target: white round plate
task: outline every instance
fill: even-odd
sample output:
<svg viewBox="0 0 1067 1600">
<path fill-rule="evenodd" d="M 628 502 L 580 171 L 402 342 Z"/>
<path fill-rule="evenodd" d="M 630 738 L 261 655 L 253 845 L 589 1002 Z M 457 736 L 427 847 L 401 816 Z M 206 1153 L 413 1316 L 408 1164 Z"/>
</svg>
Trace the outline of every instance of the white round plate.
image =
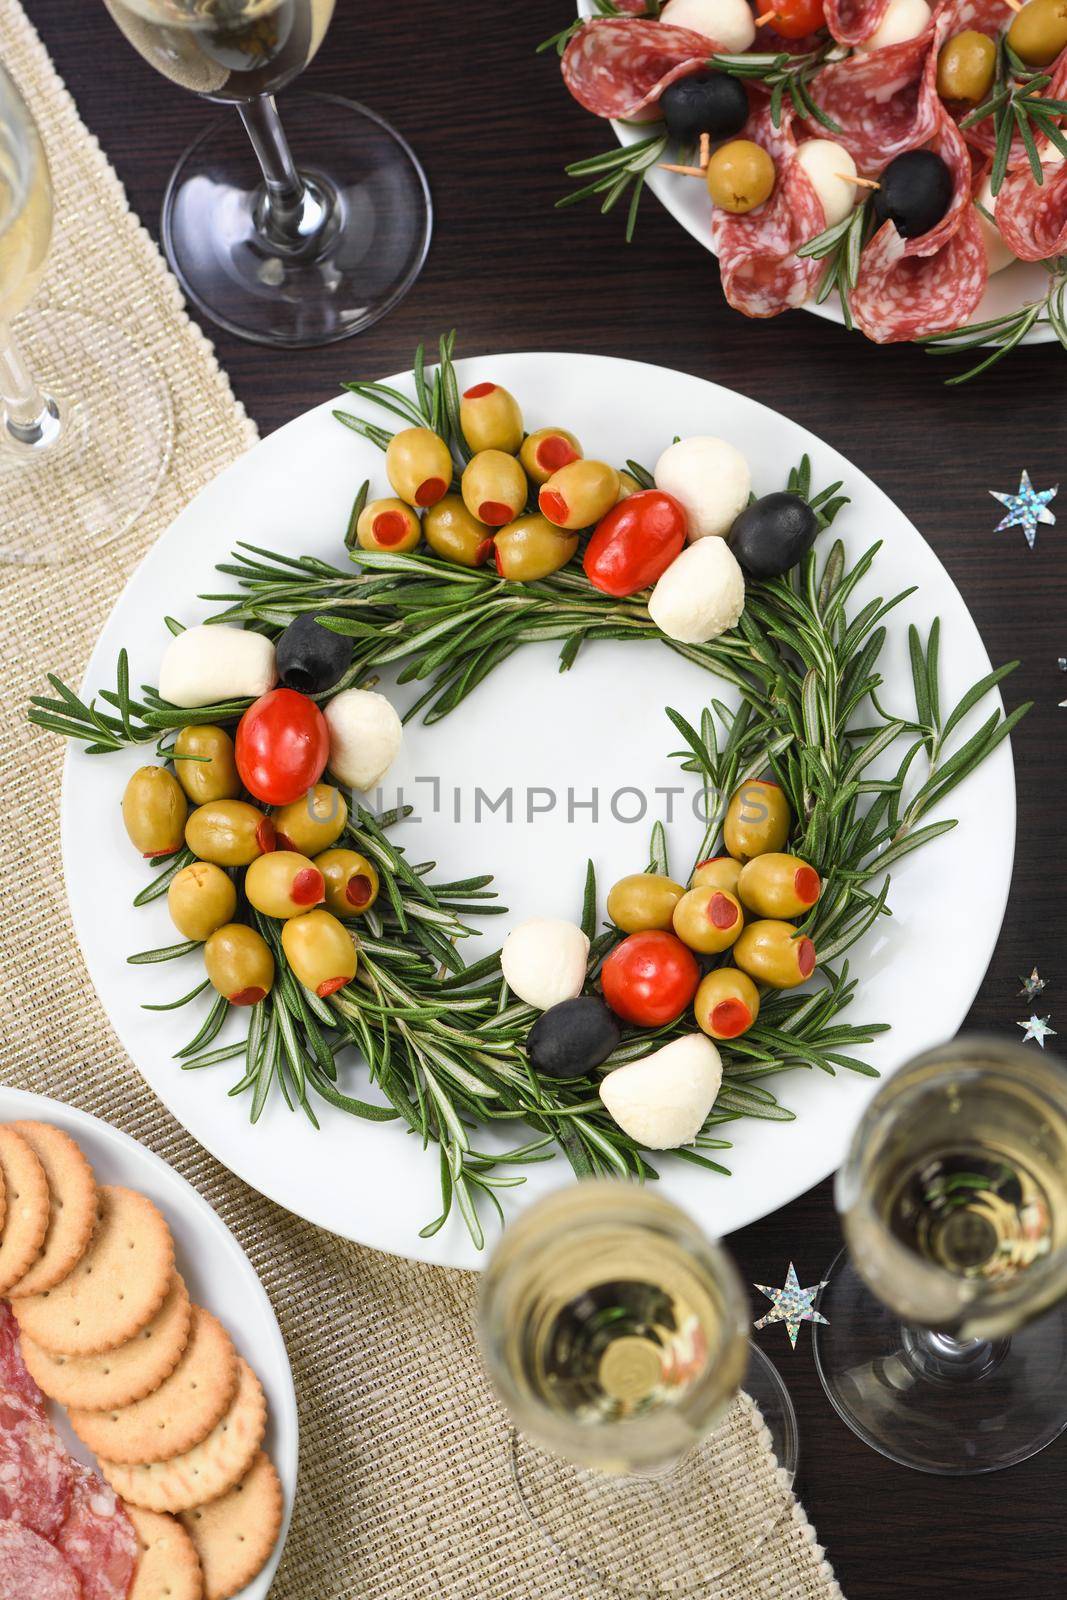
<svg viewBox="0 0 1067 1600">
<path fill-rule="evenodd" d="M 672 217 L 699 243 L 714 255 L 710 226 L 713 207 L 705 185 L 692 178 L 655 168 L 647 176 L 647 186 L 658 198 Z M 1035 299 L 1043 299 L 1048 290 L 1048 274 L 1039 264 L 1018 261 L 991 277 L 981 301 L 968 322 L 967 326 L 1014 313 Z M 810 299 L 800 308 L 844 327 L 844 317 L 838 297 L 834 292 L 821 305 Z M 648 136 L 650 125 L 641 125 L 612 120 L 611 125 L 620 144 L 626 146 Z M 1044 343 L 1053 341 L 1056 336 L 1052 328 L 1040 322 L 1028 334 L 1023 343 Z M 577 10 L 587 18 L 594 14 L 588 0 L 581 0 Z"/>
<path fill-rule="evenodd" d="M 172 1229 L 178 1266 L 193 1299 L 218 1317 L 262 1382 L 268 1404 L 268 1426 L 264 1445 L 281 1477 L 285 1503 L 282 1527 L 272 1558 L 257 1578 L 238 1593 L 234 1600 L 266 1600 L 284 1546 L 296 1491 L 298 1456 L 298 1416 L 292 1378 L 284 1341 L 268 1298 L 252 1266 L 230 1231 L 199 1193 L 160 1158 L 132 1138 L 99 1119 L 44 1096 L 0 1086 L 0 1122 L 33 1119 L 57 1125 L 77 1141 L 102 1184 L 129 1186 L 155 1202 Z M 96 1460 L 71 1430 L 63 1408 L 49 1403 L 49 1411 L 71 1454 L 94 1469 Z"/>
<path fill-rule="evenodd" d="M 651 821 L 675 808 L 669 834 L 678 872 L 687 871 L 700 842 L 698 827 L 671 786 L 694 787 L 667 756 L 680 743 L 662 708 L 673 705 L 694 722 L 712 693 L 730 702 L 728 687 L 654 641 L 588 645 L 568 674 L 558 673 L 554 645 L 528 646 L 497 669 L 456 713 L 430 728 L 412 722 L 382 800 L 391 805 L 400 791 L 418 810 L 398 833 L 415 861 L 437 860 L 442 878 L 492 871 L 510 916 L 492 918 L 472 957 L 493 948 L 513 921 L 535 914 L 577 916 L 587 856 L 595 859 L 602 896 L 617 876 L 645 867 Z M 180 996 L 196 984 L 200 957 L 153 967 L 129 967 L 126 955 L 175 941 L 164 901 L 136 911 L 129 904 L 148 876 L 124 835 L 118 803 L 127 774 L 145 759 L 144 749 L 103 757 L 69 751 L 62 823 L 64 862 L 74 921 L 94 983 L 126 1049 L 169 1108 L 192 1134 L 249 1184 L 317 1224 L 374 1247 L 457 1267 L 480 1264 L 458 1214 L 431 1240 L 417 1235 L 438 1213 L 438 1160 L 396 1123 L 368 1124 L 322 1107 L 319 1133 L 275 1097 L 257 1127 L 248 1126 L 248 1100 L 227 1098 L 241 1063 L 184 1073 L 172 1057 L 197 1028 L 206 997 L 176 1013 L 147 1013 L 141 1004 Z M 521 398 L 528 428 L 559 422 L 574 428 L 590 455 L 652 463 L 677 432 L 723 435 L 747 454 L 758 494 L 783 486 L 788 467 L 809 452 L 818 487 L 842 478 L 853 503 L 834 526 L 853 559 L 877 538 L 885 545 L 854 604 L 918 584 L 918 593 L 892 614 L 884 667 L 886 704 L 905 713 L 911 705 L 906 626 L 942 616 L 943 700 L 950 704 L 990 667 L 986 652 L 957 590 L 918 532 L 869 479 L 804 428 L 739 394 L 669 369 L 586 355 L 538 353 L 479 358 L 458 363 L 461 387 L 490 376 Z M 157 683 L 167 612 L 190 624 L 218 609 L 193 597 L 233 588 L 212 569 L 240 538 L 293 555 L 310 552 L 343 566 L 342 536 L 356 489 L 365 477 L 385 491 L 382 454 L 331 417 L 333 407 L 369 411 L 349 397 L 317 407 L 272 435 L 202 491 L 141 563 L 106 624 L 86 671 L 85 695 L 113 683 L 118 650 L 130 650 L 132 684 Z M 1014 842 L 1014 773 L 1007 743 L 950 801 L 961 826 L 903 862 L 893 876 L 893 915 L 849 957 L 861 980 L 855 1016 L 894 1024 L 864 1055 L 881 1070 L 957 1030 L 985 973 L 1006 904 Z M 666 1190 L 721 1233 L 746 1225 L 807 1189 L 834 1169 L 872 1085 L 865 1077 L 798 1073 L 772 1081 L 776 1094 L 799 1114 L 795 1125 L 742 1122 L 732 1126 L 731 1178 L 719 1178 L 669 1156 L 659 1162 Z M 570 1171 L 562 1158 L 530 1168 L 527 1185 L 507 1192 L 512 1207 L 565 1180 Z M 355 1062 L 344 1075 L 355 1094 L 379 1098 Z M 410 686 L 394 695 L 402 710 L 418 696 Z M 973 879 L 977 850 L 983 864 L 980 890 Z"/>
</svg>

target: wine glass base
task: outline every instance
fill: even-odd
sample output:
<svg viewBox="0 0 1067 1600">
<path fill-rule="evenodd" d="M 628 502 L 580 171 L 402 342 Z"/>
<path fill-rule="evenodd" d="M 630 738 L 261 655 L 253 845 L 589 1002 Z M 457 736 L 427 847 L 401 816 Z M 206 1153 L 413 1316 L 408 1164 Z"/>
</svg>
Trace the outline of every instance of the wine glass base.
<svg viewBox="0 0 1067 1600">
<path fill-rule="evenodd" d="M 896 1463 L 934 1475 L 962 1476 L 995 1471 L 1020 1463 L 1045 1448 L 1067 1428 L 1067 1302 L 1060 1305 L 1003 1341 L 970 1344 L 969 1359 L 931 1364 L 927 1351 L 938 1342 L 907 1326 L 872 1294 L 843 1251 L 832 1265 L 816 1306 L 829 1321 L 813 1325 L 815 1360 L 824 1389 L 840 1417 L 866 1443 Z"/>
<path fill-rule="evenodd" d="M 573 1566 L 585 1581 L 632 1600 L 674 1600 L 707 1595 L 709 1584 L 750 1561 L 788 1510 L 797 1457 L 796 1417 L 785 1385 L 771 1362 L 753 1345 L 744 1390 L 717 1429 L 673 1468 L 648 1476 L 613 1476 L 576 1467 L 540 1449 L 515 1431 L 509 1441 L 510 1468 L 523 1509 L 555 1555 Z M 766 1482 L 752 1481 L 753 1458 L 765 1464 Z M 766 1429 L 777 1465 L 765 1459 Z"/>
<path fill-rule="evenodd" d="M 170 179 L 163 207 L 162 238 L 166 255 L 189 300 L 208 318 L 237 337 L 275 347 L 313 347 L 353 337 L 387 314 L 411 288 L 425 261 L 432 229 L 432 206 L 425 172 L 401 134 L 365 107 L 333 95 L 295 95 L 283 99 L 283 120 L 297 166 L 318 201 L 322 196 L 333 211 L 319 238 L 293 249 L 272 243 L 262 230 L 265 196 L 261 172 L 245 131 L 236 115 L 213 124 L 186 151 Z"/>
<path fill-rule="evenodd" d="M 173 439 L 173 418 L 169 394 L 151 358 L 120 327 L 65 308 L 45 308 L 28 310 L 16 323 L 16 338 L 27 365 L 50 404 L 41 444 L 22 443 L 13 435 L 0 413 L 0 564 L 47 565 L 73 561 L 114 541 L 132 526 L 152 500 L 169 463 Z"/>
</svg>

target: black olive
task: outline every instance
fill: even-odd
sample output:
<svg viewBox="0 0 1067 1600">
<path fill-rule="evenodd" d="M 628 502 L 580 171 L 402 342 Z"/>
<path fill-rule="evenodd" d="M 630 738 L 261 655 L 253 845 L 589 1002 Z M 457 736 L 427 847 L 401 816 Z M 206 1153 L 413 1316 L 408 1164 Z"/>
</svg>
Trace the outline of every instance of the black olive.
<svg viewBox="0 0 1067 1600">
<path fill-rule="evenodd" d="M 930 231 L 943 219 L 953 198 L 954 186 L 951 172 L 945 161 L 932 150 L 916 150 L 907 152 L 893 159 L 881 173 L 873 201 L 874 214 L 880 226 L 891 219 L 902 237 L 908 239 L 919 237 Z"/>
<path fill-rule="evenodd" d="M 728 536 L 729 545 L 741 566 L 753 577 L 766 578 L 783 574 L 797 564 L 812 546 L 819 530 L 817 517 L 805 500 L 797 494 L 782 491 L 767 495 L 749 505 L 735 519 Z"/>
<path fill-rule="evenodd" d="M 528 1057 L 535 1071 L 545 1076 L 564 1079 L 573 1079 L 585 1076 L 604 1061 L 620 1043 L 620 1028 L 616 1017 L 598 997 L 584 996 L 556 1004 L 543 1013 L 531 1029 L 526 1042 Z"/>
<path fill-rule="evenodd" d="M 720 72 L 701 70 L 677 80 L 666 89 L 660 99 L 660 108 L 669 133 L 678 142 L 687 145 L 697 143 L 701 134 L 707 133 L 713 141 L 730 138 L 740 132 L 748 119 L 749 105 L 747 94 L 739 80 Z"/>
<path fill-rule="evenodd" d="M 341 679 L 351 662 L 352 640 L 320 625 L 311 613 L 303 613 L 294 619 L 276 641 L 276 662 L 281 685 L 305 694 L 319 694 L 332 687 Z"/>
</svg>

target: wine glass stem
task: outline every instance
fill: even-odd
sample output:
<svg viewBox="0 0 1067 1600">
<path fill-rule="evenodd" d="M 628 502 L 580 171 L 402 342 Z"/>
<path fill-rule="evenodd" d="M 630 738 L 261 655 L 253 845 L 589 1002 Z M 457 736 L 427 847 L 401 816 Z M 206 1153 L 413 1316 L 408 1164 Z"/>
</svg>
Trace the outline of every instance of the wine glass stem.
<svg viewBox="0 0 1067 1600">
<path fill-rule="evenodd" d="M 257 220 L 263 233 L 272 244 L 283 251 L 305 251 L 321 235 L 328 221 L 328 209 L 319 185 L 308 185 L 297 169 L 273 96 L 267 95 L 240 105 L 238 109 L 263 175 L 265 198 Z"/>
<path fill-rule="evenodd" d="M 902 1334 L 904 1347 L 909 1364 L 926 1379 L 945 1382 L 971 1382 L 984 1376 L 998 1366 L 1009 1348 L 1009 1340 L 957 1339 L 943 1332 L 904 1325 Z"/>
<path fill-rule="evenodd" d="M 44 394 L 35 381 L 7 325 L 0 321 L 0 414 L 3 424 L 3 434 L 7 443 L 25 451 L 44 450 L 58 438 L 62 426 L 58 408 L 54 400 Z"/>
</svg>

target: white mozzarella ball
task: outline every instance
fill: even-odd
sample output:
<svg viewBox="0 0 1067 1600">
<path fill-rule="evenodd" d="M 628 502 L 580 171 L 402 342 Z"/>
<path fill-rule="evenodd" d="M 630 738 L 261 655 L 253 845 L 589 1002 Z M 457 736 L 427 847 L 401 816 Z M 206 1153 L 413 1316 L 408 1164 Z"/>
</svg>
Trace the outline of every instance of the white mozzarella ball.
<svg viewBox="0 0 1067 1600">
<path fill-rule="evenodd" d="M 1002 270 L 1017 259 L 1004 240 L 995 222 L 989 220 L 995 213 L 996 199 L 992 193 L 991 176 L 987 176 L 976 197 L 978 225 L 986 252 L 989 272 L 991 276 Z"/>
<path fill-rule="evenodd" d="M 599 1091 L 602 1102 L 617 1125 L 641 1145 L 650 1149 L 671 1149 L 693 1142 L 713 1107 L 722 1079 L 721 1057 L 710 1038 L 698 1032 L 673 1041 L 648 1056 L 615 1069 L 604 1078 Z"/>
<path fill-rule="evenodd" d="M 710 436 L 693 436 L 670 445 L 655 464 L 654 481 L 657 488 L 679 500 L 686 512 L 688 537 L 690 541 L 709 536 L 723 536 L 728 532 L 734 520 L 747 503 L 751 485 L 749 466 L 737 449 L 722 439 Z"/>
<path fill-rule="evenodd" d="M 886 13 L 878 27 L 871 36 L 856 46 L 859 51 L 868 52 L 915 38 L 925 31 L 931 20 L 932 12 L 927 0 L 890 0 Z"/>
<path fill-rule="evenodd" d="M 856 185 L 857 169 L 853 156 L 840 144 L 829 139 L 814 138 L 799 143 L 796 153 L 797 161 L 806 172 L 823 207 L 827 229 L 841 222 L 853 211 L 856 201 Z"/>
<path fill-rule="evenodd" d="M 709 642 L 737 624 L 745 605 L 745 588 L 742 570 L 724 539 L 706 538 L 687 546 L 657 581 L 648 603 L 649 614 L 663 634 L 676 641 L 696 644 Z"/>
<path fill-rule="evenodd" d="M 194 708 L 246 697 L 257 698 L 276 685 L 277 675 L 274 644 L 259 633 L 225 625 L 204 625 L 189 628 L 172 638 L 164 651 L 159 674 L 159 692 L 164 699 L 181 708 Z"/>
<path fill-rule="evenodd" d="M 340 693 L 324 707 L 324 714 L 330 737 L 329 770 L 340 783 L 358 790 L 368 790 L 380 781 L 399 752 L 402 741 L 402 724 L 397 712 L 384 696 L 370 691 L 352 688 Z"/>
<path fill-rule="evenodd" d="M 660 21 L 705 35 L 717 43 L 724 53 L 740 53 L 748 50 L 754 41 L 756 30 L 753 13 L 746 0 L 667 0 L 660 13 Z"/>
<path fill-rule="evenodd" d="M 562 919 L 532 918 L 513 929 L 505 939 L 501 952 L 501 968 L 509 987 L 524 1002 L 543 1011 L 559 1003 L 579 997 L 585 982 L 590 939 L 577 925 Z"/>
</svg>

